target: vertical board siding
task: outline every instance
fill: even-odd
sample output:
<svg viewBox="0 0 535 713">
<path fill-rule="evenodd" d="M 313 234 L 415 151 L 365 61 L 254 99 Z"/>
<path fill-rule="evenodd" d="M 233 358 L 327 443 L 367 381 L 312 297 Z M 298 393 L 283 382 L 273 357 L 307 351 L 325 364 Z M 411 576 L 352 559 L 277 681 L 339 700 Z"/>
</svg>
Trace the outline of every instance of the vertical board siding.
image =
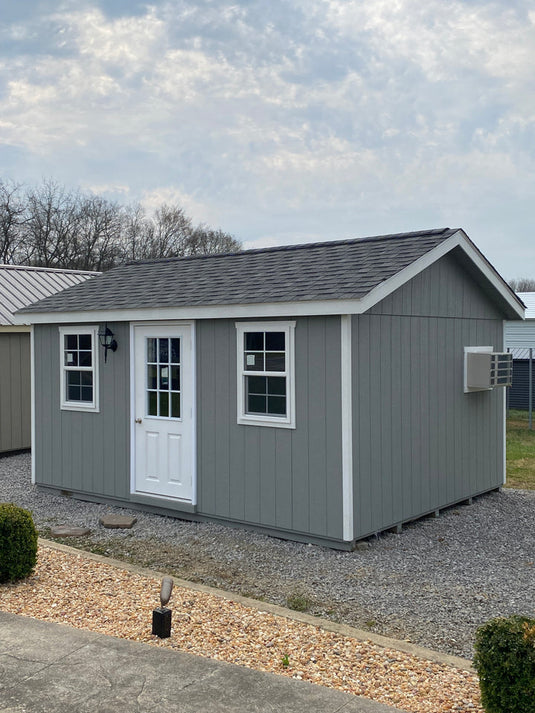
<svg viewBox="0 0 535 713">
<path fill-rule="evenodd" d="M 465 394 L 463 387 L 464 346 L 491 345 L 497 350 L 503 349 L 503 317 L 467 276 L 464 269 L 454 256 L 447 256 L 364 314 L 353 318 L 352 342 L 355 389 L 353 395 L 354 463 L 354 518 L 356 539 L 501 485 L 503 477 L 503 390 Z"/>
<path fill-rule="evenodd" d="M 36 361 L 35 379 L 36 437 L 34 458 L 36 463 L 36 482 L 69 491 L 77 491 L 127 500 L 130 492 L 129 433 L 130 410 L 129 377 L 129 326 L 124 323 L 109 324 L 119 345 L 116 353 L 108 353 L 108 363 L 104 364 L 102 347 L 98 346 L 100 411 L 95 413 L 60 410 L 60 372 L 59 331 L 56 325 L 36 325 L 34 329 L 35 350 L 39 357 Z"/>
<path fill-rule="evenodd" d="M 0 333 L 0 363 L 2 367 L 0 371 L 0 452 L 30 448 L 31 444 L 31 384 L 30 361 L 30 337 L 29 333 Z"/>
<path fill-rule="evenodd" d="M 295 333 L 296 393 L 296 429 L 289 429 L 237 424 L 237 365 L 235 320 L 205 320 L 197 322 L 198 441 L 199 513 L 281 530 L 341 539 L 342 529 L 340 338 L 340 319 L 336 317 L 297 318 Z"/>
</svg>

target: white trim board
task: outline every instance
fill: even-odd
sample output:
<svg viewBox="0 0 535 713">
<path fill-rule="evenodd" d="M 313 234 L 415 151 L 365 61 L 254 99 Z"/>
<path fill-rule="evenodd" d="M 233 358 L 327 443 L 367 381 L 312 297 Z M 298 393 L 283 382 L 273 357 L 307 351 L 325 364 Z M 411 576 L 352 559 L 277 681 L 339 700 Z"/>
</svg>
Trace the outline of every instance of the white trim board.
<svg viewBox="0 0 535 713">
<path fill-rule="evenodd" d="M 352 315 L 341 315 L 341 411 L 342 433 L 342 510 L 343 540 L 349 542 L 354 539 L 353 488 L 353 441 L 352 406 Z"/>
<path fill-rule="evenodd" d="M 461 249 L 520 319 L 524 319 L 525 310 L 522 304 L 508 286 L 462 230 L 457 230 L 452 236 L 397 273 L 374 288 L 361 299 L 341 299 L 240 304 L 228 304 L 201 306 L 184 306 L 153 308 L 118 309 L 114 308 L 85 311 L 26 313 L 13 315 L 17 324 L 70 323 L 128 321 L 188 320 L 219 318 L 273 318 L 323 315 L 362 314 L 457 247 Z"/>
</svg>

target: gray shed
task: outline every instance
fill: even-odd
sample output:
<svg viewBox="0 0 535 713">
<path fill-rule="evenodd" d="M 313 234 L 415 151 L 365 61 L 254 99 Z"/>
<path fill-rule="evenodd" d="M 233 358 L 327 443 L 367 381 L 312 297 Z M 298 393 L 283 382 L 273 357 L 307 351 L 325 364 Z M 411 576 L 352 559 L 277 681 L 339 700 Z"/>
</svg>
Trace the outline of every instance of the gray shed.
<svg viewBox="0 0 535 713">
<path fill-rule="evenodd" d="M 508 361 L 502 361 L 504 320 L 523 319 L 523 305 L 462 230 L 444 229 L 358 239 L 244 251 L 240 253 L 139 262 L 120 267 L 22 310 L 21 317 L 34 323 L 35 404 L 34 479 L 39 486 L 70 492 L 80 497 L 147 509 L 188 519 L 209 520 L 256 529 L 286 538 L 348 548 L 357 540 L 502 486 L 505 474 L 504 384 L 508 382 Z"/>
<path fill-rule="evenodd" d="M 90 272 L 0 264 L 0 453 L 31 448 L 31 416 L 30 344 L 31 330 L 29 324 L 15 324 L 14 313 L 19 309 L 31 303 L 56 293 L 98 274 Z"/>
</svg>

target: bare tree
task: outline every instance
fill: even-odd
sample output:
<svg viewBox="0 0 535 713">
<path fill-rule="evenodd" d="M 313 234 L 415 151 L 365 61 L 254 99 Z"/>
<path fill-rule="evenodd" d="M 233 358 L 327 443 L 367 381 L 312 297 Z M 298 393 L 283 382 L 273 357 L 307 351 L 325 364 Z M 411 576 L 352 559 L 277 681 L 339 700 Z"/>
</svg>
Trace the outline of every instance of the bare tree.
<svg viewBox="0 0 535 713">
<path fill-rule="evenodd" d="M 73 253 L 71 257 L 71 266 L 78 269 L 103 271 L 111 268 L 116 264 L 121 254 L 121 247 L 123 224 L 123 220 L 120 207 L 116 203 L 110 202 L 98 196 L 83 196 L 79 206 L 77 228 L 73 244 Z"/>
<path fill-rule="evenodd" d="M 79 225 L 80 204 L 81 198 L 78 192 L 70 192 L 52 180 L 45 180 L 40 187 L 30 190 L 26 197 L 26 216 L 24 235 L 24 257 L 26 262 L 33 265 L 49 267 L 68 268 L 76 259 L 76 238 Z"/>
<path fill-rule="evenodd" d="M 215 230 L 201 224 L 192 231 L 187 242 L 186 254 L 193 255 L 236 252 L 241 250 L 241 243 L 232 236 L 219 229 Z"/>
<path fill-rule="evenodd" d="M 516 278 L 509 281 L 509 286 L 516 292 L 526 292 L 535 291 L 535 279 L 529 278 Z"/>
<path fill-rule="evenodd" d="M 23 196 L 21 194 L 22 185 L 9 182 L 3 182 L 0 178 L 0 262 L 5 264 L 16 263 L 22 239 L 21 231 L 25 218 L 25 204 Z"/>
<path fill-rule="evenodd" d="M 153 259 L 241 250 L 241 243 L 219 229 L 215 230 L 202 224 L 194 228 L 191 220 L 178 205 L 163 204 L 149 215 L 141 205 L 122 206 L 97 195 L 68 190 L 51 179 L 46 179 L 38 186 L 23 191 L 21 186 L 0 182 L 0 261 L 52 267 L 103 271 L 132 260 Z"/>
</svg>

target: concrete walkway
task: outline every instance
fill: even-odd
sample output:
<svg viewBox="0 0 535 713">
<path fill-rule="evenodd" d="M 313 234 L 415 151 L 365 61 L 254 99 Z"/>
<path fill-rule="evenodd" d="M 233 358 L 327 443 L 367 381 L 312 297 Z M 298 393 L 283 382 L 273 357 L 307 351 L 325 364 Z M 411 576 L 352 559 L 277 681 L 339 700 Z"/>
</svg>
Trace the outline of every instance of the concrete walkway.
<svg viewBox="0 0 535 713">
<path fill-rule="evenodd" d="M 0 710 L 4 713 L 116 713 L 123 711 L 134 713 L 401 713 L 395 708 L 312 684 L 187 654 L 76 629 L 66 626 L 0 612 Z"/>
</svg>

